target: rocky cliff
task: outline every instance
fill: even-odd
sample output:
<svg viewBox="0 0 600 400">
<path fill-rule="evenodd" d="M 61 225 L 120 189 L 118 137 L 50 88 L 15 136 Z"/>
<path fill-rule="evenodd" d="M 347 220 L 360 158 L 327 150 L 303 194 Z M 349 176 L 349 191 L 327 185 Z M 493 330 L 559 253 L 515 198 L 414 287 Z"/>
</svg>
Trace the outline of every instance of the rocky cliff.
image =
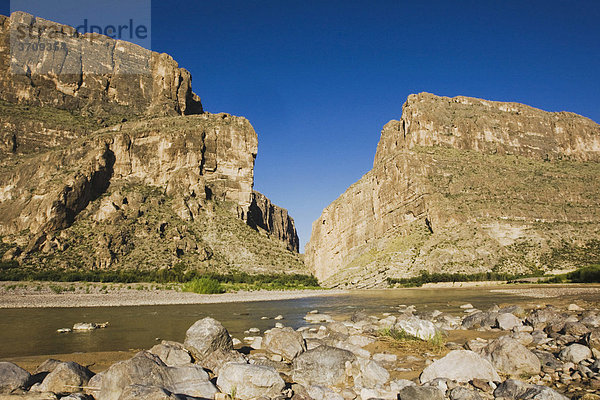
<svg viewBox="0 0 600 400">
<path fill-rule="evenodd" d="M 305 268 L 298 254 L 298 240 L 293 221 L 284 209 L 274 206 L 265 196 L 253 191 L 254 163 L 257 153 L 258 137 L 246 118 L 222 114 L 203 113 L 198 98 L 191 91 L 191 77 L 168 56 L 150 52 L 128 43 L 102 38 L 89 42 L 86 37 L 75 34 L 59 39 L 69 41 L 69 48 L 81 47 L 80 62 L 75 66 L 77 86 L 74 90 L 62 80 L 69 78 L 52 72 L 66 68 L 67 59 L 55 60 L 38 74 L 34 65 L 24 65 L 32 72 L 24 76 L 10 71 L 6 34 L 15 23 L 31 26 L 54 24 L 17 12 L 10 18 L 2 17 L 2 52 L 0 117 L 4 132 L 0 147 L 0 240 L 3 260 L 18 260 L 22 265 L 51 268 L 167 268 L 181 262 L 192 268 L 224 272 L 240 270 L 251 272 L 300 272 Z M 88 66 L 104 61 L 114 69 L 105 74 L 87 70 Z M 121 63 L 125 63 L 141 73 L 120 77 Z"/>
<path fill-rule="evenodd" d="M 420 271 L 472 273 L 486 271 L 528 272 L 537 269 L 568 268 L 600 260 L 600 211 L 596 205 L 600 193 L 600 126 L 589 119 L 570 113 L 550 113 L 520 104 L 496 102 L 464 97 L 449 98 L 423 93 L 409 96 L 399 121 L 391 121 L 383 128 L 375 157 L 373 169 L 324 210 L 320 218 L 313 223 L 312 235 L 306 249 L 306 262 L 319 279 L 330 285 L 375 286 L 383 284 L 387 278 L 399 278 L 417 275 Z"/>
<path fill-rule="evenodd" d="M 40 146 L 65 144 L 75 136 L 80 137 L 98 128 L 128 119 L 159 115 L 186 115 L 203 113 L 200 98 L 192 92 L 190 73 L 181 67 L 168 55 L 149 51 L 134 44 L 100 35 L 80 34 L 71 27 L 49 21 L 21 12 L 15 12 L 10 17 L 0 16 L 0 101 L 22 105 L 21 109 L 31 107 L 43 108 L 50 107 L 64 111 L 49 118 L 34 117 L 33 121 L 23 121 L 21 112 L 14 115 L 9 112 L 0 112 L 0 124 L 3 128 L 0 150 L 16 152 L 38 151 Z M 82 116 L 77 126 L 69 124 L 67 132 L 61 125 L 61 116 L 70 114 Z"/>
</svg>

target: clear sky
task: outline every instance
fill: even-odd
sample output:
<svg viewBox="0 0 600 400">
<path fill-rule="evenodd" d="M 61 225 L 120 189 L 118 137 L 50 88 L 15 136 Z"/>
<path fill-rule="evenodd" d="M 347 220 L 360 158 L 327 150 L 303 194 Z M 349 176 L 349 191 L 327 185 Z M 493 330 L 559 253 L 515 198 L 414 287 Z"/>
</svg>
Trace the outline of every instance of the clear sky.
<svg viewBox="0 0 600 400">
<path fill-rule="evenodd" d="M 259 135 L 259 150 L 255 172 L 255 187 L 275 203 L 288 209 L 295 219 L 302 245 L 309 239 L 312 223 L 326 206 L 371 168 L 381 128 L 388 120 L 400 118 L 402 105 L 409 94 L 425 91 L 447 96 L 463 95 L 502 101 L 516 101 L 551 111 L 572 111 L 600 122 L 600 1 L 359 1 L 317 1 L 303 0 L 251 1 L 247 0 L 193 1 L 153 1 L 152 12 L 152 50 L 170 54 L 193 75 L 193 90 L 201 97 L 205 110 L 211 112 L 226 112 L 247 117 Z"/>
</svg>

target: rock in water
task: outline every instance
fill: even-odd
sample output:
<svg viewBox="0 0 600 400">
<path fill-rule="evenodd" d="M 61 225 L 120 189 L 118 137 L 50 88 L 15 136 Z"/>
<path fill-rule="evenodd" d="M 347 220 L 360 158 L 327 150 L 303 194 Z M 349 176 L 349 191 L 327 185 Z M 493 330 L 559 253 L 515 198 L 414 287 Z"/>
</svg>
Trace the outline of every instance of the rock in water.
<svg viewBox="0 0 600 400">
<path fill-rule="evenodd" d="M 453 350 L 444 357 L 434 362 L 425 368 L 420 377 L 421 384 L 439 378 L 445 378 L 462 382 L 468 382 L 476 378 L 482 379 L 486 381 L 499 381 L 501 380 L 493 365 L 490 362 L 474 352 L 467 350 Z"/>
<path fill-rule="evenodd" d="M 524 374 L 529 375 L 534 375 L 539 373 L 541 369 L 540 361 L 537 356 L 520 343 L 508 336 L 503 336 L 489 343 L 483 350 L 484 356 L 489 359 L 497 370 L 508 375 L 517 376 Z"/>
<path fill-rule="evenodd" d="M 295 359 L 293 364 L 292 377 L 294 381 L 306 386 L 315 385 L 331 386 L 342 385 L 346 382 L 347 376 L 347 365 L 356 361 L 356 357 L 352 352 L 345 350 L 333 347 L 322 345 L 311 350 L 304 352 Z"/>
<path fill-rule="evenodd" d="M 88 369 L 74 362 L 62 362 L 54 367 L 52 371 L 45 377 L 40 386 L 40 391 L 46 391 L 56 393 L 70 393 L 83 391 L 83 387 L 87 385 L 90 379 L 94 374 Z"/>
<path fill-rule="evenodd" d="M 24 388 L 31 376 L 27 371 L 13 363 L 7 362 L 0 362 L 0 393 L 9 393 L 14 390 L 21 388 Z"/>
<path fill-rule="evenodd" d="M 289 327 L 283 328 L 274 328 L 264 335 L 264 338 L 262 344 L 262 348 L 272 353 L 280 355 L 291 362 L 297 356 L 306 350 L 306 345 L 301 333 L 295 331 Z"/>
<path fill-rule="evenodd" d="M 217 385 L 223 393 L 231 394 L 234 398 L 238 398 L 242 400 L 257 398 L 263 396 L 274 398 L 280 395 L 285 386 L 285 383 L 276 370 L 270 367 L 235 363 L 227 363 L 221 370 L 217 380 Z"/>
<path fill-rule="evenodd" d="M 467 266 L 463 273 L 485 272 L 496 266 L 523 265 L 524 259 L 542 264 L 550 257 L 549 265 L 576 263 L 577 258 L 551 259 L 554 253 L 564 254 L 562 240 L 582 252 L 599 239 L 597 228 L 599 220 L 594 199 L 600 198 L 600 181 L 588 178 L 600 174 L 600 125 L 586 118 L 567 112 L 552 113 L 515 103 L 504 103 L 460 96 L 451 98 L 422 93 L 409 96 L 403 107 L 400 121 L 392 120 L 383 128 L 372 169 L 325 209 L 313 224 L 311 237 L 306 247 L 306 262 L 320 280 L 329 286 L 348 285 L 356 287 L 387 286 L 387 278 L 403 278 L 422 270 L 453 272 L 456 265 Z M 575 242 L 567 232 L 577 232 L 585 243 Z M 526 250 L 541 245 L 544 250 L 533 253 Z M 515 267 L 515 272 L 529 272 Z M 549 229 L 549 222 L 558 224 Z"/>
</svg>

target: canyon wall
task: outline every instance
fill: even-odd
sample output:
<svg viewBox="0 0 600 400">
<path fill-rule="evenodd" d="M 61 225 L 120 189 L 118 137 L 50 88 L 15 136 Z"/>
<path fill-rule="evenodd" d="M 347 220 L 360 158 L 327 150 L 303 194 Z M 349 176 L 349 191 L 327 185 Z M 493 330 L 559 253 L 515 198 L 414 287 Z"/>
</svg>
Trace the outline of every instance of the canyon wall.
<svg viewBox="0 0 600 400">
<path fill-rule="evenodd" d="M 321 217 L 313 223 L 312 235 L 306 247 L 306 262 L 320 280 L 329 285 L 367 287 L 385 285 L 387 280 L 414 276 L 425 270 L 430 272 L 469 273 L 488 271 L 528 272 L 539 269 L 568 268 L 600 260 L 600 213 L 596 200 L 600 194 L 600 185 L 596 177 L 600 175 L 600 126 L 589 119 L 567 112 L 551 113 L 520 104 L 496 102 L 464 97 L 449 98 L 423 93 L 409 96 L 399 121 L 391 121 L 383 128 L 372 169 L 322 212 Z"/>
</svg>

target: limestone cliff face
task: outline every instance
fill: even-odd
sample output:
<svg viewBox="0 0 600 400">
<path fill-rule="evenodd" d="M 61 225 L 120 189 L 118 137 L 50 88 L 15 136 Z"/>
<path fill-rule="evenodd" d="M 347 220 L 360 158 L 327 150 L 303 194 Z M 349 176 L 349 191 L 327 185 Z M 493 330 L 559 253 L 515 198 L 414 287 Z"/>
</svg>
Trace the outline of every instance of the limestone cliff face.
<svg viewBox="0 0 600 400">
<path fill-rule="evenodd" d="M 46 20 L 21 12 L 15 12 L 10 17 L 0 16 L 0 77 L 1 99 L 11 102 L 42 106 L 50 106 L 62 109 L 84 111 L 95 114 L 119 111 L 133 113 L 168 115 L 197 114 L 203 112 L 199 97 L 192 92 L 190 72 L 180 68 L 170 56 L 153 52 L 131 43 L 91 34 L 80 35 L 73 28 Z M 46 47 L 50 42 L 53 46 L 52 50 L 39 51 L 41 43 Z"/>
<path fill-rule="evenodd" d="M 7 108 L 5 103 L 21 105 L 17 111 L 27 108 L 34 108 L 44 114 L 45 107 L 61 110 L 55 115 L 45 115 L 24 119 L 22 112 L 0 112 L 0 154 L 30 152 L 67 144 L 75 137 L 82 137 L 102 127 L 112 125 L 124 119 L 132 120 L 148 116 L 199 114 L 203 112 L 200 98 L 192 92 L 191 75 L 167 54 L 159 54 L 130 43 L 99 35 L 80 35 L 73 28 L 16 11 L 10 17 L 0 16 L 0 98 L 2 111 Z M 74 118 L 79 123 L 73 125 Z"/>
<path fill-rule="evenodd" d="M 191 76 L 168 55 L 154 53 L 129 43 L 98 36 L 91 41 L 63 26 L 22 13 L 15 13 L 10 18 L 0 17 L 0 211 L 0 249 L 11 249 L 0 256 L 7 260 L 17 260 L 24 266 L 56 268 L 168 268 L 182 261 L 191 268 L 223 272 L 243 270 L 249 272 L 303 272 L 304 266 L 298 254 L 298 240 L 293 221 L 284 210 L 253 190 L 255 161 L 258 143 L 257 133 L 245 118 L 222 114 L 203 113 L 198 97 L 191 90 Z M 60 28 L 67 32 L 55 40 L 68 43 L 69 53 L 64 57 L 49 56 L 42 59 L 17 57 L 17 65 L 11 61 L 9 33 L 15 26 Z M 15 74 L 13 68 L 23 68 L 27 74 Z"/>
<path fill-rule="evenodd" d="M 590 120 L 571 113 L 549 113 L 519 104 L 493 102 L 465 97 L 447 98 L 424 93 L 408 97 L 400 121 L 391 121 L 383 129 L 372 169 L 329 206 L 313 224 L 312 234 L 306 249 L 306 261 L 318 278 L 333 286 L 346 285 L 366 287 L 384 284 L 387 278 L 398 278 L 416 275 L 422 270 L 433 272 L 477 272 L 493 270 L 526 272 L 538 268 L 568 267 L 600 259 L 600 213 L 594 199 L 600 195 L 600 186 L 596 178 L 600 172 L 600 126 Z"/>
<path fill-rule="evenodd" d="M 267 197 L 258 192 L 254 191 L 252 195 L 252 201 L 248 213 L 248 224 L 253 227 L 262 229 L 285 243 L 290 251 L 299 252 L 299 239 L 296 230 L 294 220 L 288 215 L 288 211 L 271 203 Z"/>
</svg>

